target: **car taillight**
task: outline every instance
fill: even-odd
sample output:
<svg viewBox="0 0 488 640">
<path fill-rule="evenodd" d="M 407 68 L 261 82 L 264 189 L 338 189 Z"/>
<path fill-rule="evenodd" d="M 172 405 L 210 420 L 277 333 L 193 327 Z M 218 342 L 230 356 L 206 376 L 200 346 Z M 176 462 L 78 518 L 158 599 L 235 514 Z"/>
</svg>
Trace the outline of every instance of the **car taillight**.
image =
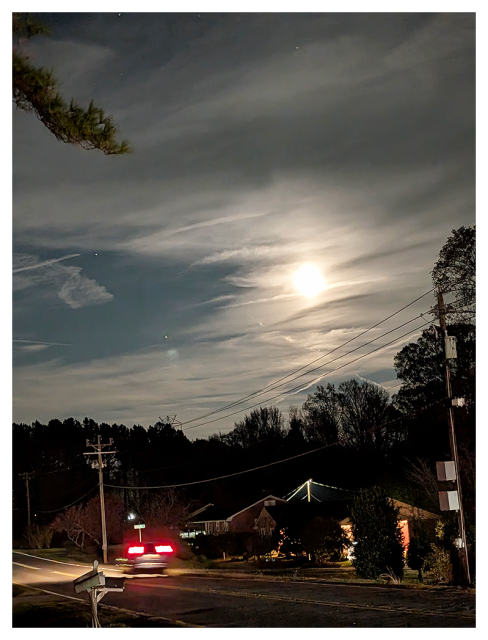
<svg viewBox="0 0 488 640">
<path fill-rule="evenodd" d="M 128 554 L 143 554 L 145 550 L 144 546 L 132 546 L 128 548 Z"/>
<path fill-rule="evenodd" d="M 172 546 L 170 545 L 156 545 L 155 547 L 155 551 L 158 553 L 173 553 L 174 550 Z"/>
</svg>

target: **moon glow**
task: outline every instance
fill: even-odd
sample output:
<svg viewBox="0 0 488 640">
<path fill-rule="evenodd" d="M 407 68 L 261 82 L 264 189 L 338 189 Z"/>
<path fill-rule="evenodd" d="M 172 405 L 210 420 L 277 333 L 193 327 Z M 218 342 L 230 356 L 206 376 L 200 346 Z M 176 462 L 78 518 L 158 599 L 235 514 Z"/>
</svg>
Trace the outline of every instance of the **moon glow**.
<svg viewBox="0 0 488 640">
<path fill-rule="evenodd" d="M 309 296 L 314 296 L 316 295 L 325 289 L 325 281 L 320 272 L 314 265 L 304 265 L 296 271 L 294 278 L 294 284 L 296 288 L 302 295 Z"/>
</svg>

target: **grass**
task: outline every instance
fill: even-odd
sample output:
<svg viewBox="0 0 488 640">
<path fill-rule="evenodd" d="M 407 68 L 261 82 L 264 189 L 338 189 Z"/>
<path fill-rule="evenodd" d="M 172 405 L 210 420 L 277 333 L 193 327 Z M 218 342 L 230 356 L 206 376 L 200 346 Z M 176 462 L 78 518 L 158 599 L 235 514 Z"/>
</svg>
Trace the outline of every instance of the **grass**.
<svg viewBox="0 0 488 640">
<path fill-rule="evenodd" d="M 88 603 L 77 602 L 65 600 L 66 601 L 38 602 L 28 602 L 14 603 L 12 628 L 86 628 L 92 626 L 90 608 Z M 169 628 L 176 626 L 162 619 L 109 609 L 99 605 L 98 612 L 99 621 L 102 627 L 152 628 L 157 627 Z"/>
<path fill-rule="evenodd" d="M 12 628 L 84 628 L 91 627 L 91 614 L 88 602 L 80 602 L 49 595 L 22 585 L 12 584 L 13 605 Z M 102 627 L 157 628 L 168 628 L 177 626 L 163 619 L 114 609 L 100 604 L 98 608 L 98 617 Z"/>
<path fill-rule="evenodd" d="M 54 548 L 50 549 L 19 549 L 17 550 L 31 555 L 42 558 L 61 561 L 74 561 L 92 564 L 94 559 L 100 559 L 94 554 L 89 554 L 78 549 L 68 550 L 64 548 Z"/>
</svg>

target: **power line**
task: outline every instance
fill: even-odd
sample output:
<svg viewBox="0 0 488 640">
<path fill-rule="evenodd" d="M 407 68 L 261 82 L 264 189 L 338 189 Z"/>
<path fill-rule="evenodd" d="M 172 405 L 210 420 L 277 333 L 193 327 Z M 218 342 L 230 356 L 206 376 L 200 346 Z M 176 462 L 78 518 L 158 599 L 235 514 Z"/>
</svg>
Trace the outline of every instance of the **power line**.
<svg viewBox="0 0 488 640">
<path fill-rule="evenodd" d="M 338 367 L 327 372 L 321 376 L 324 377 L 341 369 L 390 345 L 424 327 L 431 323 L 429 321 L 402 335 L 395 338 L 389 342 Z M 297 376 L 296 379 L 320 369 L 329 364 L 363 347 L 368 345 L 417 319 L 418 316 L 404 323 L 368 342 L 363 344 L 356 348 L 326 363 Z M 246 408 L 197 425 L 191 426 L 182 430 L 187 430 L 207 425 L 240 413 L 245 410 L 248 410 L 257 407 L 261 403 L 257 403 Z M 302 385 L 297 385 L 296 387 L 280 393 L 267 399 L 266 404 L 272 400 L 293 392 L 299 390 Z"/>
<path fill-rule="evenodd" d="M 278 387 L 276 385 L 297 373 L 328 356 L 343 347 L 349 344 L 390 319 L 432 292 L 433 288 L 403 307 L 357 335 L 312 361 L 295 370 L 274 382 L 269 384 L 264 387 L 253 392 L 242 398 L 201 416 L 191 419 L 180 424 L 185 425 L 197 421 L 206 418 L 231 408 L 251 398 L 261 394 L 267 390 L 271 390 Z"/>
<path fill-rule="evenodd" d="M 335 446 L 343 444 L 357 436 L 349 436 L 340 439 L 333 443 L 327 444 L 309 451 L 280 460 L 237 472 L 213 478 L 185 483 L 142 487 L 105 484 L 105 486 L 113 488 L 124 489 L 146 490 L 151 489 L 163 489 L 176 488 L 211 482 L 248 473 L 279 464 Z M 362 435 L 369 434 L 398 422 L 411 419 L 421 412 L 426 410 L 445 401 L 445 397 L 419 409 L 407 416 L 402 416 L 382 424 L 377 425 L 366 431 L 362 432 Z"/>
<path fill-rule="evenodd" d="M 99 486 L 99 482 L 95 486 L 82 496 L 73 502 L 57 509 L 51 510 L 36 510 L 37 512 L 42 513 L 53 513 L 57 511 L 61 511 L 68 508 L 76 503 L 80 501 L 88 495 L 95 489 Z"/>
<path fill-rule="evenodd" d="M 86 478 L 86 479 L 74 487 L 68 489 L 60 494 L 61 496 L 72 491 L 74 491 L 80 487 L 84 485 L 88 482 L 94 478 Z"/>
</svg>

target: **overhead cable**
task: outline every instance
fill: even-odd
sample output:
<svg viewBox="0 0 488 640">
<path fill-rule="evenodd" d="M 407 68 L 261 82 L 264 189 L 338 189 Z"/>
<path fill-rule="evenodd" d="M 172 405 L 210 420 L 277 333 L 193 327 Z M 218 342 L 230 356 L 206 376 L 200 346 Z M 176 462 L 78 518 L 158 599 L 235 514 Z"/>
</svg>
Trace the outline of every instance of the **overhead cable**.
<svg viewBox="0 0 488 640">
<path fill-rule="evenodd" d="M 390 345 L 424 327 L 431 323 L 426 322 L 400 336 L 398 336 L 389 342 L 340 366 L 324 373 L 321 377 L 324 377 L 341 369 Z M 359 349 L 372 343 L 381 338 L 418 319 L 418 315 L 410 320 L 381 335 L 368 342 L 361 345 L 350 351 L 304 373 L 297 376 L 294 380 L 314 372 L 335 361 L 358 350 Z M 233 416 L 258 406 L 262 403 L 255 404 L 231 413 L 202 423 L 197 425 L 186 427 L 185 431 L 207 425 Z M 301 384 L 297 386 L 269 398 L 264 402 L 268 403 L 272 400 L 296 391 L 300 390 Z"/>
<path fill-rule="evenodd" d="M 177 484 L 170 484 L 154 486 L 143 486 L 145 487 L 104 484 L 105 487 L 140 490 L 178 488 L 211 482 L 241 475 L 286 462 L 335 446 L 347 443 L 348 440 L 351 440 L 357 436 L 350 436 L 337 440 L 336 442 L 327 444 L 309 451 L 280 460 L 237 472 L 203 480 Z M 445 397 L 419 409 L 407 416 L 403 416 L 381 424 L 361 433 L 361 435 L 369 434 L 398 422 L 410 419 L 414 417 L 421 412 L 446 401 Z"/>
<path fill-rule="evenodd" d="M 338 346 L 312 361 L 295 370 L 274 382 L 269 384 L 264 387 L 253 392 L 242 398 L 201 416 L 193 418 L 182 423 L 183 426 L 227 410 L 255 396 L 260 395 L 267 390 L 273 390 L 281 382 L 317 362 L 364 335 L 373 329 L 379 326 L 429 294 L 434 290 L 431 289 L 414 300 L 367 329 Z"/>
<path fill-rule="evenodd" d="M 82 496 L 76 500 L 69 504 L 64 506 L 57 509 L 49 510 L 43 510 L 37 509 L 36 512 L 43 513 L 53 513 L 59 511 L 61 511 L 70 507 L 79 502 L 97 488 L 99 487 L 99 483 L 98 482 L 95 486 Z"/>
</svg>

